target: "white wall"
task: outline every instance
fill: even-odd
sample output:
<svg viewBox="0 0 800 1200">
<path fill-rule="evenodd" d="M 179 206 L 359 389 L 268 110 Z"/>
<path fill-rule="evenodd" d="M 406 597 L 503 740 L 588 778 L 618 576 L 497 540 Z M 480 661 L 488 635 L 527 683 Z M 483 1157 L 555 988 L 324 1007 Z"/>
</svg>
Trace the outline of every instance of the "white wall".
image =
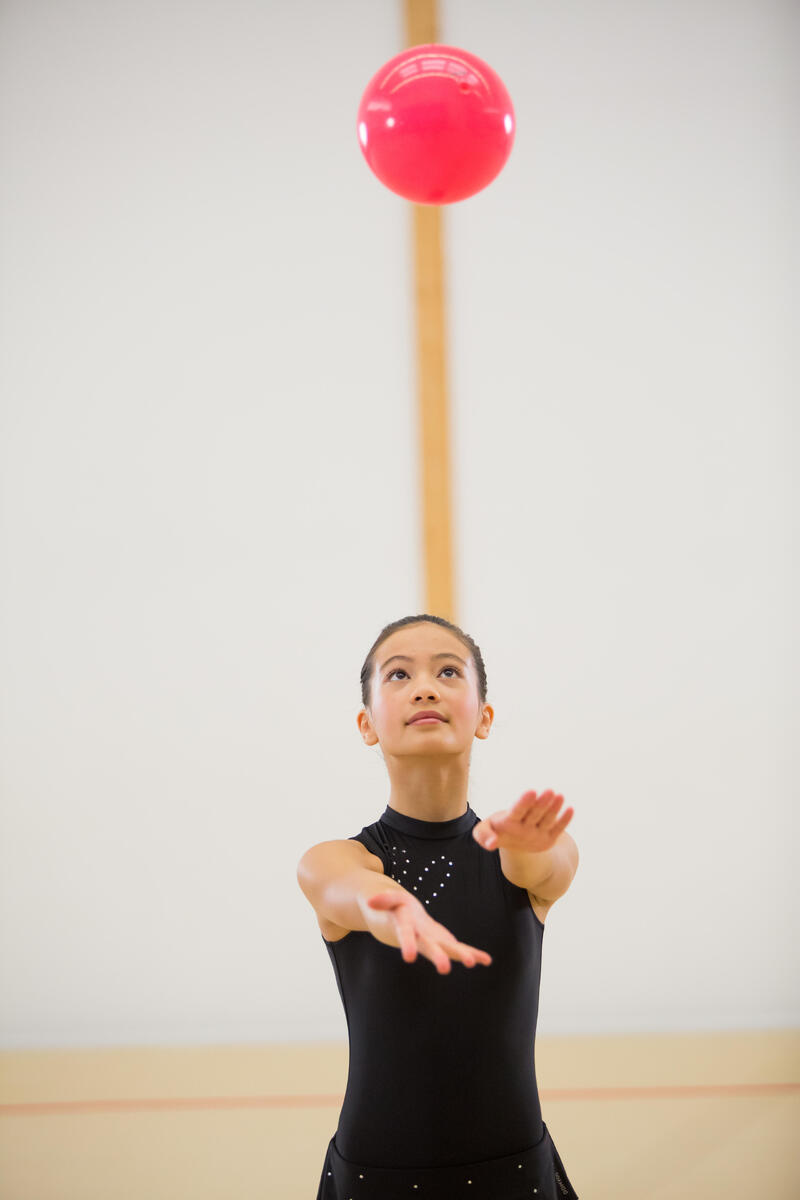
<svg viewBox="0 0 800 1200">
<path fill-rule="evenodd" d="M 347 1039 L 346 1026 L 328 957 L 294 871 L 310 843 L 354 834 L 380 816 L 389 795 L 384 764 L 357 734 L 360 664 L 383 624 L 422 609 L 409 206 L 375 182 L 358 151 L 354 117 L 365 82 L 404 44 L 400 2 L 157 3 L 6 0 L 0 11 L 0 356 L 2 471 L 0 1038 L 4 1047 Z M 800 1007 L 792 740 L 797 737 L 796 573 L 788 549 L 795 514 L 791 336 L 793 329 L 797 7 L 776 1 L 448 2 L 441 39 L 479 53 L 503 76 L 517 108 L 518 137 L 506 170 L 483 194 L 446 210 L 460 622 L 483 648 L 496 724 L 473 754 L 471 805 L 483 818 L 529 789 L 558 788 L 572 807 L 582 863 L 572 889 L 547 918 L 540 1032 L 759 1028 L 797 1024 Z"/>
</svg>

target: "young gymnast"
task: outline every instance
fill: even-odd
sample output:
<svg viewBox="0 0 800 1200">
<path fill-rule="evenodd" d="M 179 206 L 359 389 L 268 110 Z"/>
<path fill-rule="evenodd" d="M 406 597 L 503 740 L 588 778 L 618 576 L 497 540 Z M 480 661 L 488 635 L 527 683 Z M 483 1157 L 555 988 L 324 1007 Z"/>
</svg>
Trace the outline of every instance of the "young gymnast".
<svg viewBox="0 0 800 1200">
<path fill-rule="evenodd" d="M 468 773 L 473 739 L 487 739 L 495 712 L 486 702 L 486 673 L 480 649 L 461 629 L 442 618 L 421 614 L 386 625 L 372 647 L 361 671 L 362 703 L 357 722 L 366 746 L 380 745 L 392 788 L 383 816 L 351 838 L 315 844 L 298 863 L 298 883 L 315 910 L 343 1004 L 349 1032 L 349 1074 L 338 1127 L 327 1149 L 316 1200 L 578 1200 L 541 1114 L 534 1059 L 544 921 L 550 905 L 569 888 L 579 860 L 575 842 L 565 831 L 574 810 L 561 811 L 562 795 L 526 793 L 510 807 L 482 821 L 468 805 Z"/>
</svg>

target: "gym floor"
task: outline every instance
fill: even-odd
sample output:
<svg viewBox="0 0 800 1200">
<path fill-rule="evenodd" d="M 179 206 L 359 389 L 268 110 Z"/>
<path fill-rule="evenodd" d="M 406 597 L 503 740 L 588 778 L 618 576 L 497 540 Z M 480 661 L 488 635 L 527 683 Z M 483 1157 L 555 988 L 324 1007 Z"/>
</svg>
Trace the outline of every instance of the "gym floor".
<svg viewBox="0 0 800 1200">
<path fill-rule="evenodd" d="M 326 1043 L 300 1046 L 267 1045 L 187 1048 L 144 1048 L 1 1052 L 0 1066 L 0 1196 L 10 1200 L 314 1200 L 326 1147 L 334 1132 L 347 1078 L 347 1044 Z M 800 1195 L 800 1030 L 769 1032 L 546 1037 L 536 1039 L 536 1064 L 543 1115 L 580 1200 L 761 1200 L 797 1200 Z"/>
</svg>

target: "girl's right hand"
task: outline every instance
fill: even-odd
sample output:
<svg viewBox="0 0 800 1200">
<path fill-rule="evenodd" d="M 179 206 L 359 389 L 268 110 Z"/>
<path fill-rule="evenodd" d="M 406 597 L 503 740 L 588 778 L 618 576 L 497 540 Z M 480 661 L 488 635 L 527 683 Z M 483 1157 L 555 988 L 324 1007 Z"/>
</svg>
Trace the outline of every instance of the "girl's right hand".
<svg viewBox="0 0 800 1200">
<path fill-rule="evenodd" d="M 450 959 L 463 962 L 465 966 L 472 967 L 478 963 L 489 966 L 493 960 L 488 953 L 458 941 L 445 927 L 431 918 L 420 901 L 401 889 L 393 889 L 372 895 L 366 902 L 367 908 L 381 918 L 370 923 L 370 931 L 379 941 L 400 949 L 404 961 L 410 963 L 415 961 L 419 952 L 433 963 L 438 973 L 447 974 L 451 972 Z"/>
</svg>

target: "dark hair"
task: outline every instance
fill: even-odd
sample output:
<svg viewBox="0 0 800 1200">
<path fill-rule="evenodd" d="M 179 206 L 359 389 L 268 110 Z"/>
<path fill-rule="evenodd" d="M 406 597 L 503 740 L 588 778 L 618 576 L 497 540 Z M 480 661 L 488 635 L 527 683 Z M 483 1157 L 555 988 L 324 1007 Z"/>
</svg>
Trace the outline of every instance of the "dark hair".
<svg viewBox="0 0 800 1200">
<path fill-rule="evenodd" d="M 361 670 L 361 690 L 363 707 L 368 708 L 370 701 L 370 682 L 374 667 L 374 654 L 385 639 L 401 627 L 424 622 L 434 623 L 445 627 L 458 637 L 470 652 L 478 678 L 478 691 L 481 704 L 486 702 L 487 684 L 485 667 L 480 649 L 471 637 L 455 625 L 443 618 L 427 614 L 405 617 L 386 626 L 381 632 L 371 648 Z"/>
</svg>

